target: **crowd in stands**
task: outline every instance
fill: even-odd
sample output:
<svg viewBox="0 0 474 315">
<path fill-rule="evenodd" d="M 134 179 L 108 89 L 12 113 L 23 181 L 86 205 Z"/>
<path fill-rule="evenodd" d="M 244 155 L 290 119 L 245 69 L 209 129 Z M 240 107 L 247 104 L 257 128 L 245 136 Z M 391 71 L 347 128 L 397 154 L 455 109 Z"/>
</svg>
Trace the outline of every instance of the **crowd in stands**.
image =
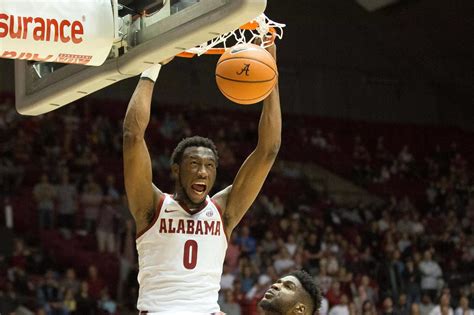
<svg viewBox="0 0 474 315">
<path fill-rule="evenodd" d="M 471 151 L 464 144 L 432 145 L 428 142 L 424 148 L 393 140 L 390 134 L 376 135 L 373 151 L 363 135 L 355 135 L 361 130 L 368 134 L 373 125 L 352 129 L 350 141 L 329 122 L 321 129 L 301 123 L 301 118 L 288 115 L 280 155 L 259 197 L 232 235 L 229 243 L 221 284 L 220 305 L 228 315 L 259 315 L 257 304 L 270 284 L 286 272 L 298 268 L 307 269 L 319 282 L 325 299 L 319 315 L 373 315 L 378 314 L 409 315 L 474 315 L 474 201 Z M 15 113 L 11 97 L 0 100 L 0 202 L 13 206 L 15 233 L 12 250 L 0 254 L 0 314 L 8 314 L 21 305 L 39 314 L 132 314 L 137 293 L 134 225 L 128 212 L 123 186 L 121 151 L 121 124 L 126 104 L 97 104 L 84 101 L 38 117 L 22 117 Z M 153 159 L 154 182 L 165 191 L 173 191 L 168 164 L 171 152 L 181 137 L 197 134 L 210 137 L 218 147 L 220 159 L 216 191 L 230 184 L 244 158 L 250 153 L 256 140 L 258 112 L 206 109 L 191 111 L 175 106 L 161 105 L 159 112 L 153 112 L 147 134 L 148 146 Z M 308 176 L 293 164 L 310 162 L 317 163 L 383 196 L 384 204 L 336 204 L 331 196 L 315 189 Z M 203 124 L 199 118 L 212 113 L 213 119 Z M 412 187 L 421 188 L 422 193 L 413 194 Z"/>
</svg>

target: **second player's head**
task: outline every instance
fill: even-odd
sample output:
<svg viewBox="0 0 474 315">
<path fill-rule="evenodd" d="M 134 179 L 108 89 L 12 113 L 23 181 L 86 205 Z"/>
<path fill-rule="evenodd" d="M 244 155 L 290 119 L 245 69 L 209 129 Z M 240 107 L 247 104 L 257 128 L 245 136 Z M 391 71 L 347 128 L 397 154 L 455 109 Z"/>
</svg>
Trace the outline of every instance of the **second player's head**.
<svg viewBox="0 0 474 315">
<path fill-rule="evenodd" d="M 176 183 L 176 192 L 183 195 L 187 202 L 193 205 L 199 205 L 204 202 L 207 195 L 212 188 L 215 181 L 218 163 L 218 153 L 215 145 L 210 139 L 198 136 L 182 139 L 173 151 L 171 158 L 171 166 L 173 177 Z"/>
<path fill-rule="evenodd" d="M 310 275 L 304 271 L 299 270 L 293 272 L 288 275 L 281 278 L 274 283 L 266 292 L 259 304 L 266 314 L 295 315 L 293 314 L 311 315 L 320 308 L 321 302 L 321 295 L 319 287 Z"/>
</svg>

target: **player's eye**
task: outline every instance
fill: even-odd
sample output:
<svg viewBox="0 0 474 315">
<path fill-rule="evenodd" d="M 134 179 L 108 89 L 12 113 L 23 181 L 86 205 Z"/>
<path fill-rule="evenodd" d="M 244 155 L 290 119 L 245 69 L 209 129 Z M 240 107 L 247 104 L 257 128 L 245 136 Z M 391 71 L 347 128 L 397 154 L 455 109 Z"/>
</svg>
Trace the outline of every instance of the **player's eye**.
<svg viewBox="0 0 474 315">
<path fill-rule="evenodd" d="M 295 285 L 292 283 L 285 283 L 284 286 L 291 290 L 295 290 Z"/>
</svg>

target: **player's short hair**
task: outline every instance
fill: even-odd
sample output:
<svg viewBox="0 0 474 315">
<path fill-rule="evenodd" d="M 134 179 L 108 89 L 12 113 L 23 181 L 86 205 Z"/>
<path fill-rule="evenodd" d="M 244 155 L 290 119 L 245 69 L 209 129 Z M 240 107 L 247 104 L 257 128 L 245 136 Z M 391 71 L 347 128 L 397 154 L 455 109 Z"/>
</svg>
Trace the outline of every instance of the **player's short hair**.
<svg viewBox="0 0 474 315">
<path fill-rule="evenodd" d="M 217 164 L 219 159 L 217 149 L 214 143 L 211 139 L 199 136 L 194 136 L 192 137 L 188 137 L 183 139 L 178 143 L 173 152 L 171 156 L 170 164 L 180 164 L 182 160 L 183 154 L 186 148 L 191 147 L 205 147 L 210 149 L 214 153 L 216 160 Z"/>
<path fill-rule="evenodd" d="M 310 274 L 303 270 L 297 270 L 290 273 L 289 275 L 297 278 L 300 282 L 305 291 L 309 294 L 313 302 L 313 308 L 312 312 L 319 310 L 321 306 L 321 300 L 322 300 L 320 288 L 316 282 Z"/>
</svg>

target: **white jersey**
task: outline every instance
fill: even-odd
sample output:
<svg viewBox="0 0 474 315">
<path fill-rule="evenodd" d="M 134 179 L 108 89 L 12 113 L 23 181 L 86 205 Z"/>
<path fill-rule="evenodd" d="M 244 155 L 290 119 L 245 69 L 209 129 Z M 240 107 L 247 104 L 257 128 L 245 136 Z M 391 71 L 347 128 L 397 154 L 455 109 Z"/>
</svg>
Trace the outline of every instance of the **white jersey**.
<svg viewBox="0 0 474 315">
<path fill-rule="evenodd" d="M 227 246 L 227 241 L 221 216 L 220 210 L 207 195 L 204 206 L 194 212 L 181 205 L 169 195 L 164 194 L 159 203 L 153 221 L 149 227 L 137 236 L 136 244 L 139 256 L 139 268 L 138 281 L 140 285 L 137 307 L 140 311 L 163 315 L 168 314 L 178 315 L 198 314 L 207 315 L 220 311 L 217 303 L 220 279 Z"/>
</svg>

